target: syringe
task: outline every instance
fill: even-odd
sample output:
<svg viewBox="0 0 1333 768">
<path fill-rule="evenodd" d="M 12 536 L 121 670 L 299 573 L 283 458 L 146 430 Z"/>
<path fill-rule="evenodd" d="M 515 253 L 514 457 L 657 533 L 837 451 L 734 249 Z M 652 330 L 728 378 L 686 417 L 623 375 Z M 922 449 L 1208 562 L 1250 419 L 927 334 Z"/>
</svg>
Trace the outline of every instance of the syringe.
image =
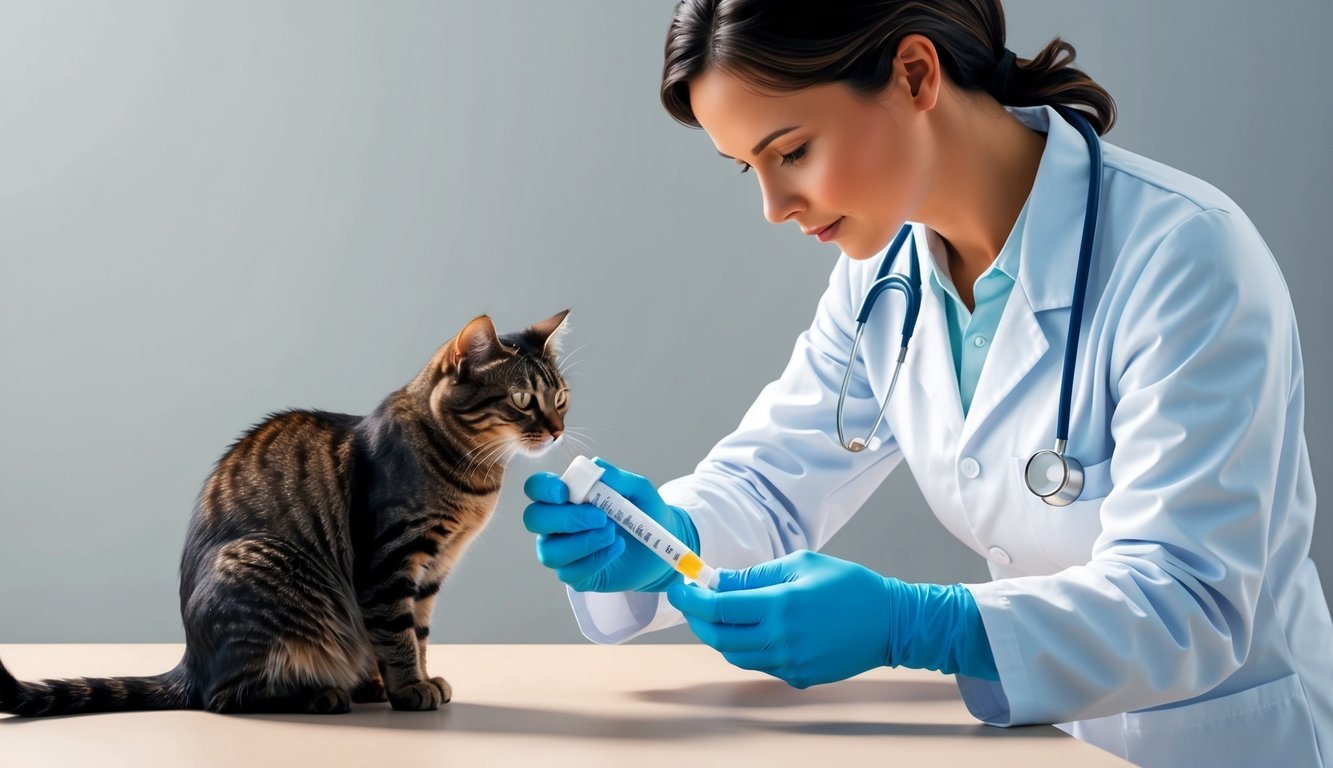
<svg viewBox="0 0 1333 768">
<path fill-rule="evenodd" d="M 574 459 L 561 478 L 569 490 L 571 503 L 590 503 L 604 512 L 615 522 L 677 571 L 694 583 L 716 590 L 718 579 L 717 571 L 706 564 L 673 534 L 619 493 L 601 481 L 604 469 L 585 456 L 579 456 Z"/>
</svg>

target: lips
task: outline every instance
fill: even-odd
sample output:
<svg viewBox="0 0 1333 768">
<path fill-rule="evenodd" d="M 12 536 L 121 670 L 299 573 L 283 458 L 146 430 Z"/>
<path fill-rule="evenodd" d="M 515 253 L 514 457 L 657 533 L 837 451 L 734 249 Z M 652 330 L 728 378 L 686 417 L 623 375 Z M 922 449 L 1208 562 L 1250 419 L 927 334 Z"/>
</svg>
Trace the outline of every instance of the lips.
<svg viewBox="0 0 1333 768">
<path fill-rule="evenodd" d="M 803 230 L 806 234 L 813 235 L 822 242 L 827 242 L 835 236 L 840 223 L 844 217 L 839 217 L 837 220 L 820 228 L 808 230 Z"/>
</svg>

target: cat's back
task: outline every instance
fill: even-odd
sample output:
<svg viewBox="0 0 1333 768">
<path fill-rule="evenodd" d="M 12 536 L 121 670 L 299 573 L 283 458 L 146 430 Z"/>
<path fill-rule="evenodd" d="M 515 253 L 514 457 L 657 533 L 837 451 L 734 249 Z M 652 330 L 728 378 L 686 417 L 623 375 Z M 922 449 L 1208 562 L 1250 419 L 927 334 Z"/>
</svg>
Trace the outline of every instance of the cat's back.
<svg viewBox="0 0 1333 768">
<path fill-rule="evenodd" d="M 352 463 L 354 429 L 362 417 L 314 410 L 291 410 L 273 413 L 249 429 L 228 447 L 202 487 L 194 509 L 187 544 L 187 554 L 250 535 L 269 534 L 307 539 L 314 532 L 331 529 L 327 518 L 346 516 L 347 492 Z M 336 545 L 336 541 L 323 541 L 326 546 Z"/>
</svg>

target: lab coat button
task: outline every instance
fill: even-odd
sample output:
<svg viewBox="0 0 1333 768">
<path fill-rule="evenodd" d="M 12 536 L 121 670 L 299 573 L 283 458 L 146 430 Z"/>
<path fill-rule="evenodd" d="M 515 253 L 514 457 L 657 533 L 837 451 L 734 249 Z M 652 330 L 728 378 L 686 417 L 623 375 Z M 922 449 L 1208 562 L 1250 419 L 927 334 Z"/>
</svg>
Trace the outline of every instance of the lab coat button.
<svg viewBox="0 0 1333 768">
<path fill-rule="evenodd" d="M 966 457 L 959 463 L 959 469 L 964 476 L 970 479 L 974 479 L 978 477 L 981 471 L 981 467 L 978 461 L 971 457 Z"/>
<path fill-rule="evenodd" d="M 988 551 L 989 557 L 995 562 L 1001 565 L 1007 565 L 1011 563 L 1012 559 L 1010 555 L 1003 549 L 997 546 L 991 546 Z"/>
</svg>

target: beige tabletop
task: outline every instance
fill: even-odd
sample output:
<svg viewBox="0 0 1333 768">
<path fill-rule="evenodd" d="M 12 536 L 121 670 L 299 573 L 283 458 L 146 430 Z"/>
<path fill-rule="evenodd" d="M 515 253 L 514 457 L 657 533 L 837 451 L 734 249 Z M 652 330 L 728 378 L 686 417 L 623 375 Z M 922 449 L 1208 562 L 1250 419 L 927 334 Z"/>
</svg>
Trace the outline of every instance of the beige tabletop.
<svg viewBox="0 0 1333 768">
<path fill-rule="evenodd" d="M 193 711 L 99 714 L 28 720 L 0 714 L 0 766 L 359 766 L 486 765 L 496 768 L 515 766 L 707 766 L 842 765 L 1093 766 L 1124 763 L 1049 726 L 1003 729 L 979 725 L 965 710 L 951 678 L 928 672 L 880 669 L 840 683 L 797 690 L 764 675 L 731 667 L 715 652 L 701 645 L 435 645 L 427 653 L 432 673 L 449 679 L 455 699 L 436 712 L 395 712 L 386 704 L 354 704 L 352 714 L 330 716 L 274 715 L 225 716 Z M 173 667 L 183 648 L 173 644 L 95 645 L 0 645 L 0 658 L 19 679 L 155 674 Z"/>
</svg>

